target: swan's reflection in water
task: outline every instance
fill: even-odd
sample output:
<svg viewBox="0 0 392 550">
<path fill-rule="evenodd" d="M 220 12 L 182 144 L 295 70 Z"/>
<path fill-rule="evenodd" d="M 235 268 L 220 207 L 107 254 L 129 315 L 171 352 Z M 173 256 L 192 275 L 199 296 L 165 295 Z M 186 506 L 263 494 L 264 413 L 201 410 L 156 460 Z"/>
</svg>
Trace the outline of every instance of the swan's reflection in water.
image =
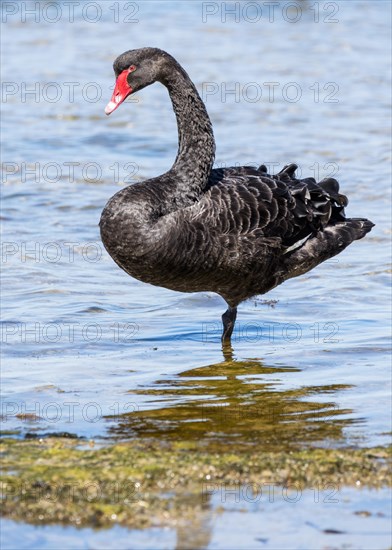
<svg viewBox="0 0 392 550">
<path fill-rule="evenodd" d="M 344 428 L 355 421 L 347 416 L 353 411 L 341 408 L 332 399 L 335 394 L 353 386 L 338 384 L 328 384 L 321 386 L 295 386 L 295 373 L 301 369 L 288 366 L 267 366 L 261 359 L 235 360 L 231 346 L 222 349 L 224 358 L 222 362 L 188 370 L 167 378 L 161 378 L 151 385 L 130 391 L 130 393 L 142 394 L 147 400 L 148 409 L 121 415 L 116 423 L 110 430 L 112 436 L 123 438 L 139 437 L 188 442 L 195 442 L 199 448 L 216 452 L 251 450 L 253 446 L 267 451 L 329 445 L 337 446 L 345 442 Z M 282 381 L 283 374 L 286 382 Z"/>
<path fill-rule="evenodd" d="M 122 415 L 111 429 L 111 435 L 122 438 L 150 438 L 164 444 L 168 441 L 180 442 L 205 453 L 236 453 L 255 450 L 270 451 L 326 445 L 338 446 L 345 443 L 344 428 L 355 421 L 349 418 L 351 410 L 339 408 L 333 399 L 336 394 L 352 386 L 331 383 L 321 386 L 295 386 L 295 376 L 301 369 L 288 366 L 268 366 L 260 359 L 236 360 L 230 346 L 222 349 L 224 358 L 222 362 L 188 370 L 133 391 L 148 398 L 148 406 L 153 408 Z M 179 509 L 193 509 L 193 520 L 184 524 L 179 513 L 176 548 L 184 550 L 190 548 L 195 550 L 208 547 L 213 537 L 213 504 L 211 495 L 207 494 L 202 507 L 197 505 L 195 495 L 173 493 L 174 505 Z"/>
</svg>

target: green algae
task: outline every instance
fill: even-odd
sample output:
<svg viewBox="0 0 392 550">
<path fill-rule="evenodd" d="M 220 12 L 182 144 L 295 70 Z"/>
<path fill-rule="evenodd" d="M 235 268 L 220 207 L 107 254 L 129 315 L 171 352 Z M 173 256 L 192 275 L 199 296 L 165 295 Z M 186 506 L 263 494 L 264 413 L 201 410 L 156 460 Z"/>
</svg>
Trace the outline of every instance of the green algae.
<svg viewBox="0 0 392 550">
<path fill-rule="evenodd" d="M 391 450 L 383 447 L 360 449 L 351 448 L 339 449 L 314 448 L 291 451 L 247 451 L 237 452 L 229 445 L 221 447 L 220 451 L 202 450 L 193 442 L 159 441 L 155 439 L 138 439 L 95 449 L 92 441 L 90 449 L 80 448 L 80 441 L 66 438 L 45 438 L 33 440 L 3 439 L 0 445 L 3 471 L 1 480 L 3 511 L 5 517 L 37 524 L 61 523 L 82 526 L 107 527 L 115 523 L 134 528 L 174 525 L 201 515 L 211 506 L 211 495 L 228 488 L 246 486 L 254 488 L 270 485 L 301 489 L 350 486 L 378 488 L 392 484 L 389 473 Z"/>
</svg>

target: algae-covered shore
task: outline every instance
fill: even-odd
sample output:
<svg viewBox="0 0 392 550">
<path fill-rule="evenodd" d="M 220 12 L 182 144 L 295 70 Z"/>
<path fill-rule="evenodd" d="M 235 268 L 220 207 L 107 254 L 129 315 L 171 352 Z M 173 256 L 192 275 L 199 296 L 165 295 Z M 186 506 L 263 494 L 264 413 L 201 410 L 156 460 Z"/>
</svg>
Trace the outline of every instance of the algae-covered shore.
<svg viewBox="0 0 392 550">
<path fill-rule="evenodd" d="M 141 439 L 100 447 L 91 442 L 70 438 L 46 437 L 48 438 L 19 440 L 8 438 L 1 440 L 1 452 L 3 468 L 1 483 L 2 488 L 3 516 L 36 524 L 60 523 L 81 526 L 104 527 L 117 523 L 132 528 L 175 525 L 181 519 L 191 518 L 210 506 L 211 495 L 236 490 L 240 499 L 256 499 L 255 495 L 270 492 L 272 487 L 282 488 L 288 498 L 293 498 L 305 489 L 321 491 L 325 495 L 335 496 L 343 486 L 380 488 L 391 485 L 390 469 L 391 449 L 380 447 L 361 449 L 329 449 L 317 448 L 288 451 L 265 452 L 261 449 L 241 452 L 222 447 L 221 452 L 202 450 L 193 442 L 180 443 Z"/>
</svg>

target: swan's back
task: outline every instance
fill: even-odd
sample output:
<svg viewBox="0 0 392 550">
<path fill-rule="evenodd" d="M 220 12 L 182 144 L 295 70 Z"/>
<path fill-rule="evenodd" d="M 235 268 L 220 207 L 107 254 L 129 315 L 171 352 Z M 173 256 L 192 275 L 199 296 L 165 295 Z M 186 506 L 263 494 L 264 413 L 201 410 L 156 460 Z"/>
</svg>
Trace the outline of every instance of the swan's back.
<svg viewBox="0 0 392 550">
<path fill-rule="evenodd" d="M 344 207 L 348 202 L 346 196 L 339 194 L 339 184 L 335 179 L 329 178 L 318 183 L 311 177 L 300 180 L 295 177 L 296 164 L 290 164 L 277 174 L 270 177 L 264 164 L 257 169 L 247 167 L 212 170 L 210 179 L 211 205 L 214 210 L 214 202 L 220 202 L 222 220 L 224 224 L 230 219 L 232 232 L 251 233 L 257 229 L 262 229 L 264 237 L 279 237 L 283 247 L 293 245 L 313 232 L 321 230 L 329 223 L 345 220 Z M 219 195 L 225 198 L 230 195 L 230 209 L 225 208 L 219 200 Z"/>
<path fill-rule="evenodd" d="M 155 250 L 150 250 L 148 262 L 151 267 L 142 279 L 153 284 L 185 292 L 212 291 L 221 294 L 229 304 L 236 304 L 254 295 L 264 293 L 287 279 L 305 272 L 338 253 L 356 239 L 363 237 L 371 228 L 373 224 L 345 218 L 344 207 L 348 202 L 346 197 L 339 193 L 339 185 L 335 179 L 330 178 L 317 183 L 313 178 L 295 179 L 295 165 L 288 165 L 277 175 L 269 176 L 265 168 L 237 167 L 212 170 L 207 187 L 193 204 L 165 215 L 156 221 L 155 228 L 157 237 Z"/>
</svg>

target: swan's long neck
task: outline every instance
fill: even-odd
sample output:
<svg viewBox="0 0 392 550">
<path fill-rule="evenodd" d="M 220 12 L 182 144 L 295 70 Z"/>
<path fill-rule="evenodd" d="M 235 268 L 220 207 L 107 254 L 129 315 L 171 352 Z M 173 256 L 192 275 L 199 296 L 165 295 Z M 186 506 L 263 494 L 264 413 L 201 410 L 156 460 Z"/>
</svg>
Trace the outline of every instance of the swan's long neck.
<svg viewBox="0 0 392 550">
<path fill-rule="evenodd" d="M 170 171 L 166 174 L 172 182 L 172 192 L 175 197 L 175 203 L 177 207 L 183 207 L 193 203 L 200 195 L 206 186 L 214 160 L 215 152 L 215 143 L 211 123 L 205 107 L 194 85 L 187 74 L 176 61 L 173 67 L 172 63 L 169 70 L 162 82 L 168 89 L 177 121 L 178 131 L 178 151 L 176 159 Z"/>
<path fill-rule="evenodd" d="M 165 215 L 192 205 L 200 198 L 207 184 L 214 160 L 215 144 L 211 124 L 204 105 L 195 87 L 187 74 L 175 60 L 166 54 L 165 61 L 157 79 L 168 88 L 177 120 L 179 141 L 177 157 L 171 169 L 161 176 L 126 187 L 114 195 L 104 209 L 100 223 L 102 240 L 110 254 L 121 267 L 134 276 L 149 281 L 144 270 L 150 265 L 150 254 L 158 249 L 163 241 L 167 247 L 167 232 L 171 231 L 170 220 L 165 219 Z M 147 265 L 143 264 L 142 258 L 146 259 Z"/>
</svg>

